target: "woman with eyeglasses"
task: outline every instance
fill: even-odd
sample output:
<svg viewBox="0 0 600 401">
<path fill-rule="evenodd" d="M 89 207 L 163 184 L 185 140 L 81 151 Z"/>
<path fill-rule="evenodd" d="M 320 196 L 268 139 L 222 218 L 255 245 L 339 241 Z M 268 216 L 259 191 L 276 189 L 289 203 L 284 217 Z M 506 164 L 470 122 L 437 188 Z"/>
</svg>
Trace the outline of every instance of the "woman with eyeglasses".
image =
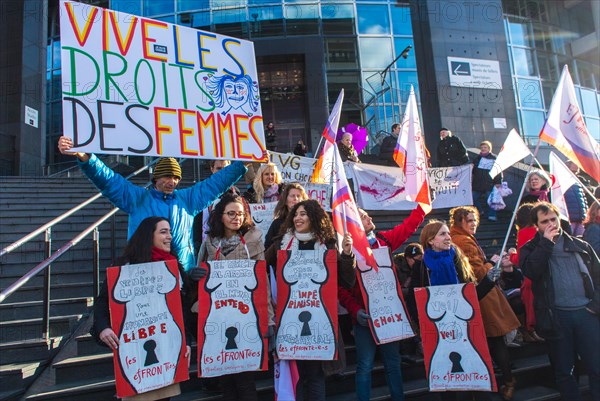
<svg viewBox="0 0 600 401">
<path fill-rule="evenodd" d="M 259 260 L 264 260 L 264 248 L 261 231 L 255 227 L 251 217 L 248 205 L 244 198 L 238 195 L 228 193 L 222 197 L 221 201 L 211 211 L 208 222 L 208 237 L 202 244 L 198 256 L 199 264 L 206 261 L 246 259 Z M 257 400 L 257 395 L 254 372 L 244 372 L 229 375 L 221 376 L 221 384 L 223 392 L 222 400 L 240 401 L 252 401 Z M 207 273 L 201 268 L 196 268 L 191 271 L 192 280 L 197 281 Z M 274 326 L 274 313 L 269 300 L 269 325 Z M 198 305 L 199 309 L 207 306 Z M 270 326 L 269 333 L 274 332 Z"/>
<path fill-rule="evenodd" d="M 271 266 L 277 266 L 277 254 L 279 250 L 288 250 L 292 252 L 313 250 L 323 252 L 330 249 L 337 249 L 337 239 L 331 220 L 317 200 L 308 199 L 293 205 L 280 231 L 280 235 L 268 249 L 265 253 L 267 264 Z M 296 399 L 300 400 L 307 399 L 314 401 L 325 400 L 325 377 L 324 364 L 338 361 L 300 360 L 296 360 L 299 378 L 296 390 Z M 356 279 L 355 270 L 356 260 L 352 250 L 352 237 L 347 232 L 342 242 L 342 249 L 338 251 L 337 265 L 338 285 L 348 288 L 353 288 Z M 338 352 L 344 352 L 342 347 Z"/>
</svg>

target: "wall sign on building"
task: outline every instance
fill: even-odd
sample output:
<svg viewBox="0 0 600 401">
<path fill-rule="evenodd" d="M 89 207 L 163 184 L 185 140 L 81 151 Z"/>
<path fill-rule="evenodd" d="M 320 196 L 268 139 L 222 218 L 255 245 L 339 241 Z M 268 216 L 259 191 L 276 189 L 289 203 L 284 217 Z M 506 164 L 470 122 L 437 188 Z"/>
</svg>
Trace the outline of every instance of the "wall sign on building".
<svg viewBox="0 0 600 401">
<path fill-rule="evenodd" d="M 25 124 L 38 128 L 38 110 L 30 107 L 26 105 L 25 108 Z"/>
<path fill-rule="evenodd" d="M 494 60 L 489 60 L 451 57 L 447 57 L 449 72 L 450 86 L 479 88 L 502 89 L 502 84 L 501 79 L 499 62 Z"/>
</svg>

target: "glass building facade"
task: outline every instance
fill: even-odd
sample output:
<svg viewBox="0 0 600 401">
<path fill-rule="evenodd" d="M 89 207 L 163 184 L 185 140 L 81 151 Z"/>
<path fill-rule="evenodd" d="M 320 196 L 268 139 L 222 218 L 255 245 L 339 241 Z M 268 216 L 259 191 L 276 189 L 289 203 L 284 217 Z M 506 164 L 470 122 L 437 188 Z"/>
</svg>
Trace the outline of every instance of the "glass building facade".
<svg viewBox="0 0 600 401">
<path fill-rule="evenodd" d="M 594 22 L 594 12 L 599 20 L 600 9 L 597 2 L 555 2 L 523 0 L 504 1 L 505 25 L 516 102 L 521 133 L 532 145 L 536 143 L 564 65 L 567 65 L 571 74 L 582 113 L 589 131 L 596 141 L 600 141 L 600 59 L 593 57 L 598 55 L 597 28 Z M 595 41 L 596 50 L 590 57 L 578 54 L 585 41 Z"/>
<path fill-rule="evenodd" d="M 480 140 L 503 135 L 514 125 L 533 146 L 544 120 L 563 65 L 569 65 L 588 130 L 596 140 L 600 140 L 600 64 L 598 59 L 598 4 L 586 1 L 498 0 L 499 16 L 500 33 L 489 29 L 488 42 L 504 48 L 508 55 L 505 61 L 501 52 L 479 52 L 487 28 L 464 17 L 454 18 L 449 11 L 462 6 L 446 1 L 346 0 L 105 0 L 88 2 L 99 6 L 250 40 L 255 43 L 264 121 L 274 121 L 278 133 L 279 151 L 289 151 L 301 137 L 314 151 L 329 110 L 342 88 L 346 91 L 341 124 L 355 122 L 367 127 L 371 138 L 371 151 L 377 151 L 377 143 L 401 116 L 411 85 L 415 88 L 419 106 L 424 102 L 437 103 L 437 107 L 422 107 L 423 121 L 432 148 L 435 144 L 438 126 L 451 126 L 468 146 L 477 146 Z M 447 77 L 446 56 L 498 59 L 510 78 L 510 94 L 504 94 L 502 107 L 483 105 L 479 111 L 469 99 L 462 105 L 444 96 L 448 88 Z M 50 165 L 73 159 L 63 157 L 56 152 L 56 139 L 62 132 L 60 65 L 60 34 L 58 26 L 57 1 L 49 0 L 48 42 L 47 47 L 45 163 Z M 508 115 L 509 129 L 494 131 L 479 121 L 472 123 L 469 118 L 484 120 L 492 113 Z M 322 52 L 321 60 L 304 51 L 283 52 L 286 43 L 314 43 Z M 459 29 L 481 35 L 456 35 Z M 477 91 L 470 91 L 468 97 L 477 98 Z M 409 45 L 410 51 L 401 57 Z"/>
</svg>

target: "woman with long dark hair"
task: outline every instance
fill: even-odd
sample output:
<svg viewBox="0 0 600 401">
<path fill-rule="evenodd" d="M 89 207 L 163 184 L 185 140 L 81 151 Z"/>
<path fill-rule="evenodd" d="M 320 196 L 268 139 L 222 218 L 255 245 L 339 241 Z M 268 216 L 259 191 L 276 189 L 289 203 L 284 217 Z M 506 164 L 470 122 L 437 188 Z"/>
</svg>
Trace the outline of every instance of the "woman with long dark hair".
<svg viewBox="0 0 600 401">
<path fill-rule="evenodd" d="M 143 220 L 129 240 L 121 256 L 117 261 L 117 266 L 124 266 L 128 264 L 138 264 L 159 261 L 177 260 L 171 249 L 171 233 L 169 221 L 162 217 L 153 216 Z M 108 287 L 106 279 L 101 286 L 100 292 L 94 303 L 94 321 L 91 332 L 96 341 L 114 350 L 119 347 L 119 339 L 116 333 L 112 330 L 110 320 Z M 181 393 L 179 382 L 159 389 L 124 398 L 127 401 L 151 401 L 158 400 L 165 401 Z M 183 315 L 185 320 L 188 308 L 184 305 L 185 291 L 188 283 L 182 283 L 182 295 Z M 189 335 L 186 335 L 186 356 L 189 367 L 191 352 Z M 182 266 L 179 264 L 180 280 L 187 276 L 183 272 Z"/>
<path fill-rule="evenodd" d="M 301 201 L 309 199 L 304 188 L 300 183 L 294 182 L 285 184 L 285 185 L 274 211 L 274 219 L 265 237 L 265 249 L 268 249 L 273 242 L 273 239 L 278 235 L 282 225 L 293 206 Z"/>
<path fill-rule="evenodd" d="M 298 203 L 291 209 L 280 231 L 281 236 L 268 248 L 265 254 L 267 262 L 270 266 L 276 266 L 277 260 L 277 251 L 282 250 L 290 250 L 291 252 L 307 250 L 324 251 L 331 249 L 337 249 L 336 235 L 330 218 L 317 201 L 308 199 Z M 296 360 L 300 378 L 296 391 L 296 399 L 303 400 L 305 396 L 312 401 L 318 401 L 325 400 L 325 374 L 323 368 L 324 361 Z M 338 273 L 338 284 L 347 288 L 352 288 L 356 280 L 355 269 L 356 260 L 352 250 L 352 237 L 347 233 L 343 239 L 341 252 L 338 251 L 337 265 Z M 343 348 L 338 351 L 343 353 Z"/>
</svg>

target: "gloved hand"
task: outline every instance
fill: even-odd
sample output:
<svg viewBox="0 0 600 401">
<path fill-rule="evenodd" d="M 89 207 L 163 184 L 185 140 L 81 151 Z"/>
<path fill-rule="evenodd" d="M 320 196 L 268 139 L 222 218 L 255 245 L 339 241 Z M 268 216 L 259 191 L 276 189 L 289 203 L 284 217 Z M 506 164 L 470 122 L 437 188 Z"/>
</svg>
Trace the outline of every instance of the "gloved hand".
<svg viewBox="0 0 600 401">
<path fill-rule="evenodd" d="M 189 273 L 189 275 L 190 279 L 196 282 L 206 276 L 207 272 L 207 270 L 203 268 L 193 268 Z"/>
<path fill-rule="evenodd" d="M 370 318 L 370 317 L 366 312 L 364 309 L 360 309 L 357 313 L 357 317 L 356 318 L 358 323 L 363 326 L 367 327 L 368 326 L 368 322 Z"/>
<path fill-rule="evenodd" d="M 268 353 L 272 352 L 275 348 L 275 333 L 274 326 L 269 324 L 268 329 L 268 330 L 264 337 L 268 339 Z"/>
</svg>

